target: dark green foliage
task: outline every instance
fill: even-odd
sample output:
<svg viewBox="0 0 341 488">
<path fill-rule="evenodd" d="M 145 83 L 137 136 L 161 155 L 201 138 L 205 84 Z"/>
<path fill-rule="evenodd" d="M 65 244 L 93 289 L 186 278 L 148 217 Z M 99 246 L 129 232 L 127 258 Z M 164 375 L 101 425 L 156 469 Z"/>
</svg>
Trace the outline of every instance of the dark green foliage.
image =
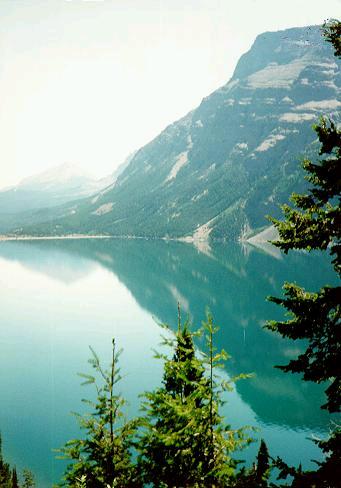
<svg viewBox="0 0 341 488">
<path fill-rule="evenodd" d="M 144 482 L 149 483 L 156 487 L 192 487 L 225 486 L 234 476 L 237 463 L 231 456 L 234 451 L 243 447 L 251 440 L 245 437 L 244 429 L 233 430 L 225 424 L 219 413 L 219 408 L 222 404 L 222 391 L 232 387 L 228 383 L 223 381 L 216 371 L 227 356 L 225 352 L 216 353 L 213 346 L 213 334 L 216 330 L 210 315 L 204 325 L 209 351 L 206 357 L 199 357 L 195 352 L 192 333 L 187 322 L 183 325 L 179 324 L 178 332 L 169 338 L 164 338 L 163 344 L 171 347 L 174 351 L 173 357 L 158 355 L 164 362 L 164 372 L 163 385 L 155 390 L 144 395 L 142 427 L 138 444 L 139 457 L 138 463 L 143 475 Z"/>
<path fill-rule="evenodd" d="M 189 397 L 196 389 L 198 383 L 203 379 L 204 369 L 203 365 L 196 360 L 193 339 L 193 334 L 191 333 L 187 322 L 186 321 L 181 332 L 180 312 L 179 311 L 178 320 L 178 330 L 176 347 L 172 361 L 166 362 L 164 366 L 164 375 L 163 379 L 165 390 L 175 397 L 178 395 L 183 398 Z M 197 398 L 197 404 L 200 405 L 200 398 Z M 186 381 L 183 380 L 185 376 Z"/>
<path fill-rule="evenodd" d="M 290 475 L 293 479 L 293 480 L 290 486 L 293 488 L 337 488 L 340 486 L 341 472 L 341 429 L 337 427 L 327 440 L 313 440 L 322 450 L 326 457 L 323 462 L 315 462 L 319 467 L 315 470 L 303 471 L 300 465 L 298 469 L 289 466 L 279 458 L 274 462 L 274 466 L 280 470 L 278 478 L 286 478 Z"/>
<path fill-rule="evenodd" d="M 333 121 L 321 117 L 320 124 L 314 127 L 321 144 L 320 155 L 325 157 L 316 163 L 309 160 L 304 161 L 304 168 L 308 174 L 307 179 L 312 186 L 307 194 L 295 194 L 291 197 L 297 208 L 292 208 L 287 205 L 283 206 L 285 221 L 271 219 L 279 232 L 279 240 L 274 243 L 286 253 L 292 249 L 317 250 L 329 251 L 332 257 L 333 268 L 340 278 L 341 266 L 340 256 L 341 244 L 341 211 L 340 207 L 341 191 L 341 131 Z M 302 373 L 303 379 L 317 382 L 329 382 L 326 390 L 327 402 L 322 407 L 331 412 L 339 412 L 341 397 L 341 339 L 340 322 L 341 308 L 340 303 L 341 287 L 325 286 L 315 293 L 308 292 L 295 284 L 286 283 L 284 287 L 285 298 L 270 297 L 270 300 L 284 307 L 291 317 L 285 321 L 267 323 L 268 328 L 294 340 L 305 339 L 308 344 L 305 351 L 286 365 L 281 367 L 285 372 Z M 340 485 L 341 430 L 337 427 L 328 439 L 315 441 L 325 454 L 325 460 L 318 464 L 318 470 L 305 472 L 299 469 L 289 467 L 280 458 L 275 462 L 280 471 L 280 477 L 293 476 L 292 487 L 335 488 Z M 340 56 L 340 22 L 336 21 L 325 30 L 325 36 L 335 47 L 335 55 Z"/>
<path fill-rule="evenodd" d="M 121 395 L 115 392 L 115 387 L 121 378 L 118 366 L 118 357 L 120 353 L 115 351 L 115 341 L 113 340 L 112 362 L 109 370 L 103 370 L 98 357 L 91 347 L 92 357 L 89 361 L 100 381 L 94 376 L 86 374 L 79 375 L 85 379 L 84 384 L 94 384 L 96 389 L 97 397 L 96 402 L 84 401 L 93 408 L 93 412 L 82 416 L 78 415 L 80 425 L 86 432 L 85 439 L 75 439 L 68 442 L 60 451 L 65 459 L 73 459 L 74 463 L 70 464 L 66 472 L 64 486 L 88 486 L 92 488 L 107 488 L 107 486 L 131 487 L 136 486 L 134 470 L 131 463 L 130 448 L 135 429 L 135 422 L 124 422 L 122 410 L 125 402 Z"/>
<path fill-rule="evenodd" d="M 25 469 L 23 471 L 23 479 L 22 488 L 33 488 L 35 487 L 35 483 L 33 474 L 29 470 Z"/>
<path fill-rule="evenodd" d="M 12 484 L 11 473 L 10 465 L 4 461 L 2 453 L 2 442 L 1 433 L 0 436 L 0 487 L 8 488 L 12 488 Z"/>
<path fill-rule="evenodd" d="M 307 194 L 293 194 L 291 198 L 297 208 L 286 205 L 282 207 L 285 219 L 283 222 L 276 219 L 270 219 L 278 229 L 281 238 L 275 244 L 285 252 L 291 249 L 318 249 L 325 250 L 330 246 L 330 251 L 334 259 L 333 263 L 336 272 L 340 272 L 340 244 L 341 232 L 340 199 L 341 183 L 340 174 L 341 152 L 340 131 L 332 120 L 321 118 L 320 123 L 314 127 L 321 144 L 320 155 L 325 155 L 325 158 L 316 163 L 309 160 L 304 160 L 303 167 L 308 174 L 306 178 L 313 186 Z"/>
<path fill-rule="evenodd" d="M 329 382 L 326 390 L 327 402 L 322 406 L 332 412 L 340 411 L 341 374 L 340 367 L 340 346 L 341 342 L 340 319 L 340 288 L 323 287 L 318 293 L 310 293 L 294 284 L 286 283 L 284 286 L 285 298 L 279 298 L 271 297 L 270 300 L 285 307 L 293 316 L 290 320 L 279 322 L 271 322 L 266 326 L 272 330 L 279 332 L 282 336 L 295 340 L 300 339 L 308 339 L 309 343 L 306 350 L 295 359 L 292 359 L 286 366 L 279 366 L 284 372 L 302 373 L 304 380 L 317 382 Z"/>
<path fill-rule="evenodd" d="M 237 473 L 235 484 L 233 484 L 233 487 L 238 488 L 277 488 L 274 484 L 269 482 L 270 472 L 272 467 L 270 464 L 270 457 L 267 446 L 264 440 L 262 438 L 259 448 L 257 456 L 256 462 L 249 470 L 243 467 L 241 471 Z"/>
<path fill-rule="evenodd" d="M 18 479 L 16 469 L 17 468 L 13 468 L 12 473 L 12 488 L 19 488 Z"/>
<path fill-rule="evenodd" d="M 270 468 L 270 458 L 267 446 L 262 438 L 260 445 L 257 457 L 256 474 L 256 479 L 260 486 L 267 486 L 267 480 L 269 476 Z"/>
<path fill-rule="evenodd" d="M 23 471 L 23 483 L 19 485 L 18 480 L 17 472 L 15 467 L 11 468 L 10 464 L 4 461 L 2 450 L 2 439 L 0 433 L 0 488 L 34 488 L 35 486 L 34 478 L 32 474 L 29 470 L 25 469 Z"/>
<path fill-rule="evenodd" d="M 336 19 L 330 19 L 330 20 L 324 23 L 323 30 L 323 34 L 326 40 L 332 44 L 334 48 L 334 50 L 335 56 L 340 57 L 341 55 L 341 23 Z"/>
<path fill-rule="evenodd" d="M 322 119 L 320 125 L 315 127 L 321 143 L 320 155 L 325 154 L 325 158 L 317 164 L 307 160 L 303 163 L 308 175 L 307 179 L 313 185 L 308 194 L 302 195 L 294 194 L 292 198 L 297 207 L 292 209 L 289 205 L 282 206 L 286 221 L 272 220 L 279 232 L 280 238 L 275 244 L 287 253 L 291 249 L 313 249 L 328 250 L 333 257 L 333 267 L 340 277 L 340 257 L 341 219 L 340 200 L 341 180 L 339 175 L 341 159 L 341 133 L 332 121 Z M 307 339 L 309 344 L 305 352 L 281 368 L 285 371 L 303 373 L 304 379 L 318 382 L 327 381 L 331 382 L 326 391 L 328 402 L 323 406 L 331 412 L 340 411 L 341 386 L 340 351 L 341 347 L 340 312 L 340 304 L 341 288 L 326 286 L 316 293 L 309 293 L 295 284 L 284 285 L 285 299 L 271 297 L 270 300 L 285 307 L 290 312 L 292 319 L 281 322 L 270 322 L 267 327 L 286 337 L 294 339 Z"/>
</svg>

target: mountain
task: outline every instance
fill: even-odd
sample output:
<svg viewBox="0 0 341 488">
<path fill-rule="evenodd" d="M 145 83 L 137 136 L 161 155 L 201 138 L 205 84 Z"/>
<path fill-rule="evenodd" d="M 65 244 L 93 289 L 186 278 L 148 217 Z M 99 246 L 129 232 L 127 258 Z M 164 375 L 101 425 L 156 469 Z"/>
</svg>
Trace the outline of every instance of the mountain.
<svg viewBox="0 0 341 488">
<path fill-rule="evenodd" d="M 99 199 L 102 194 L 108 193 L 107 192 L 114 188 L 119 177 L 128 166 L 135 155 L 136 151 L 128 155 L 128 157 L 115 169 L 113 173 L 106 177 L 102 178 L 98 180 L 98 184 L 101 189 L 101 191 L 95 196 Z"/>
<path fill-rule="evenodd" d="M 334 57 L 331 46 L 323 40 L 319 26 L 264 33 L 257 37 L 249 52 L 242 56 L 230 81 L 204 99 L 197 108 L 167 128 L 156 138 L 137 152 L 113 185 L 91 197 L 40 215 L 41 224 L 27 225 L 20 232 L 31 234 L 57 234 L 80 233 L 128 236 L 192 238 L 214 238 L 237 239 L 251 235 L 267 226 L 265 214 L 279 215 L 278 205 L 286 201 L 292 191 L 301 191 L 305 185 L 298 160 L 305 155 L 317 155 L 318 145 L 312 125 L 322 113 L 332 114 L 334 118 L 338 118 L 340 86 L 339 61 Z"/>
<path fill-rule="evenodd" d="M 74 164 L 65 163 L 36 175 L 23 179 L 19 184 L 13 187 L 0 191 L 0 208 L 2 213 L 13 213 L 45 207 L 52 207 L 73 200 L 90 195 L 98 191 L 101 187 L 96 180 Z"/>
</svg>

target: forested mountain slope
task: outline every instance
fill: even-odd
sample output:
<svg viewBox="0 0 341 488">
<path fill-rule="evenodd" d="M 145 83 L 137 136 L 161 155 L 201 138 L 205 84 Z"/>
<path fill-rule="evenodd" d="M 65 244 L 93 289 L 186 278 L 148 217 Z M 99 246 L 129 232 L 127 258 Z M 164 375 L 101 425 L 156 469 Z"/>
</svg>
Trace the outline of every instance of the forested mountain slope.
<svg viewBox="0 0 341 488">
<path fill-rule="evenodd" d="M 278 215 L 278 204 L 286 201 L 291 192 L 302 190 L 302 175 L 298 160 L 305 154 L 316 153 L 316 139 L 311 127 L 321 114 L 330 114 L 338 118 L 340 86 L 339 65 L 328 43 L 323 40 L 318 26 L 260 34 L 249 51 L 240 58 L 231 81 L 204 99 L 199 106 L 180 120 L 169 126 L 156 138 L 137 152 L 114 185 L 96 195 L 40 216 L 44 223 L 23 227 L 19 232 L 29 234 L 66 234 L 71 233 L 108 234 L 120 236 L 217 238 L 236 239 L 247 236 L 267 225 L 265 214 Z"/>
</svg>

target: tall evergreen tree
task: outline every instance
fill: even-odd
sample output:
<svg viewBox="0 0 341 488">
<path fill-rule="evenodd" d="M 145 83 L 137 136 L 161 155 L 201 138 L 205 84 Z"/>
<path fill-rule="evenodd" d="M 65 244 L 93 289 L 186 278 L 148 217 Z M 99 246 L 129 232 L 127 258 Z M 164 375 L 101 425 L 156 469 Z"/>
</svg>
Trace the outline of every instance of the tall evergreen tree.
<svg viewBox="0 0 341 488">
<path fill-rule="evenodd" d="M 12 488 L 19 488 L 19 486 L 17 474 L 16 468 L 13 468 L 12 471 L 12 481 L 11 479 L 12 484 Z"/>
<path fill-rule="evenodd" d="M 137 447 L 139 454 L 138 463 L 145 483 L 150 483 L 155 487 L 197 487 L 224 486 L 234 475 L 237 462 L 230 457 L 234 451 L 243 447 L 249 440 L 245 435 L 244 429 L 234 430 L 224 423 L 218 409 L 222 405 L 221 392 L 231 386 L 216 377 L 215 371 L 227 357 L 225 352 L 215 353 L 213 345 L 213 334 L 215 330 L 211 316 L 204 325 L 207 335 L 209 353 L 203 358 L 196 354 L 193 342 L 194 334 L 190 331 L 188 321 L 181 325 L 180 320 L 177 333 L 171 337 L 164 338 L 163 345 L 170 346 L 174 351 L 172 359 L 162 353 L 156 356 L 164 360 L 164 370 L 163 385 L 152 392 L 146 393 L 143 405 L 144 417 L 142 421 L 143 428 Z"/>
<path fill-rule="evenodd" d="M 118 358 L 121 351 L 116 352 L 114 339 L 112 342 L 112 360 L 109 370 L 103 369 L 97 354 L 90 348 L 93 357 L 88 361 L 95 371 L 95 376 L 84 374 L 79 375 L 85 379 L 83 385 L 94 384 L 98 395 L 96 401 L 84 401 L 94 409 L 90 414 L 82 415 L 77 415 L 81 428 L 86 431 L 85 438 L 68 441 L 60 451 L 63 458 L 71 459 L 75 462 L 68 466 L 64 479 L 64 486 L 85 486 L 93 488 L 107 488 L 108 486 L 129 487 L 139 486 L 135 479 L 135 475 L 131 460 L 130 448 L 135 429 L 135 422 L 126 422 L 123 417 L 122 409 L 126 401 L 114 390 L 121 378 L 118 363 Z"/>
<path fill-rule="evenodd" d="M 269 477 L 270 465 L 270 458 L 267 446 L 264 440 L 261 439 L 259 450 L 257 455 L 256 474 L 256 479 L 258 483 L 259 487 L 267 486 L 267 481 Z"/>
<path fill-rule="evenodd" d="M 341 211 L 340 207 L 341 189 L 340 167 L 341 163 L 341 132 L 334 121 L 321 118 L 320 124 L 314 127 L 321 144 L 320 154 L 325 158 L 315 163 L 309 160 L 303 161 L 303 166 L 308 174 L 306 178 L 313 185 L 308 194 L 292 194 L 292 200 L 297 208 L 293 208 L 288 205 L 283 206 L 285 221 L 271 219 L 278 230 L 280 239 L 273 243 L 286 253 L 292 249 L 304 249 L 309 251 L 313 249 L 329 250 L 335 272 L 340 276 L 341 270 Z M 285 366 L 280 367 L 285 371 L 304 373 L 304 379 L 319 382 L 328 381 L 327 402 L 323 407 L 332 412 L 340 411 L 341 387 L 340 348 L 341 342 L 340 319 L 340 305 L 341 287 L 326 286 L 316 293 L 310 293 L 295 284 L 285 283 L 285 299 L 271 297 L 270 300 L 285 307 L 292 316 L 291 320 L 280 322 L 271 321 L 266 327 L 278 332 L 285 337 L 309 340 L 309 345 L 305 352 Z M 329 30 L 325 26 L 325 34 Z"/>
<path fill-rule="evenodd" d="M 269 460 L 271 460 L 266 443 L 262 438 L 257 455 L 256 462 L 249 468 L 244 467 L 237 473 L 235 482 L 232 486 L 235 488 L 278 488 L 273 482 L 269 481 L 272 465 Z"/>
<path fill-rule="evenodd" d="M 27 469 L 24 469 L 23 472 L 23 479 L 22 488 L 35 488 L 36 484 L 35 485 L 34 477 L 31 471 Z"/>
<path fill-rule="evenodd" d="M 323 26 L 323 35 L 327 42 L 329 42 L 333 45 L 335 57 L 341 57 L 341 24 L 339 20 L 335 19 L 331 19 L 325 22 Z"/>
<path fill-rule="evenodd" d="M 340 171 L 341 155 L 341 132 L 334 120 L 321 118 L 320 123 L 314 127 L 321 144 L 320 155 L 324 158 L 316 162 L 305 160 L 303 166 L 308 174 L 306 178 L 313 185 L 307 194 L 294 194 L 291 198 L 297 208 L 283 205 L 285 221 L 271 219 L 279 233 L 279 240 L 273 243 L 286 253 L 291 249 L 318 250 L 328 251 L 332 257 L 332 266 L 340 279 L 341 269 L 340 255 L 341 251 L 341 175 Z M 284 287 L 284 298 L 270 297 L 271 301 L 284 307 L 291 316 L 287 321 L 272 321 L 267 324 L 268 328 L 290 339 L 305 339 L 308 344 L 307 349 L 295 359 L 280 367 L 284 372 L 303 373 L 303 379 L 318 383 L 327 382 L 327 401 L 322 407 L 331 412 L 340 412 L 341 388 L 341 332 L 340 323 L 341 309 L 340 305 L 341 287 L 324 286 L 318 292 L 308 292 L 296 284 L 286 283 Z M 282 475 L 294 475 L 293 486 L 312 486 L 329 488 L 339 486 L 341 471 L 336 462 L 340 457 L 341 430 L 337 426 L 328 441 L 315 441 L 326 455 L 325 461 L 319 465 L 318 470 L 305 473 L 288 467 L 279 459 L 278 464 L 282 470 Z M 324 36 L 334 47 L 335 55 L 340 56 L 340 22 L 335 20 L 324 26 Z"/>
<path fill-rule="evenodd" d="M 2 452 L 2 441 L 1 432 L 0 435 L 0 487 L 9 488 L 11 488 L 11 474 L 10 465 L 4 461 L 3 455 Z"/>
<path fill-rule="evenodd" d="M 188 322 L 185 323 L 181 332 L 181 321 L 180 310 L 178 307 L 178 333 L 176 339 L 176 345 L 173 357 L 173 361 L 165 363 L 164 368 L 164 381 L 165 389 L 173 396 L 179 395 L 184 398 L 188 397 L 195 389 L 197 383 L 203 378 L 204 369 L 202 365 L 196 361 L 193 340 L 193 333 L 190 332 Z M 186 382 L 183 378 L 183 372 L 185 374 Z"/>
<path fill-rule="evenodd" d="M 35 484 L 33 474 L 27 469 L 23 469 L 23 480 L 22 484 L 19 484 L 18 479 L 16 468 L 11 468 L 10 464 L 6 462 L 3 457 L 2 448 L 2 438 L 0 432 L 0 488 L 34 488 Z"/>
</svg>

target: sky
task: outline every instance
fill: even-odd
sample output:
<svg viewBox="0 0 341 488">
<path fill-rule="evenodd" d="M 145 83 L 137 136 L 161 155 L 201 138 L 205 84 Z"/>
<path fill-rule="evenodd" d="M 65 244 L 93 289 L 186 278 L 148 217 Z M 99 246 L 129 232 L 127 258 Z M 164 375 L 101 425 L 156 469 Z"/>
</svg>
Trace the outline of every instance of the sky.
<svg viewBox="0 0 341 488">
<path fill-rule="evenodd" d="M 0 0 L 0 188 L 16 184 L 23 178 L 65 163 L 73 163 L 97 178 L 110 174 L 133 151 L 144 145 L 159 134 L 164 128 L 197 106 L 203 98 L 228 81 L 240 56 L 250 48 L 256 36 L 265 31 L 274 31 L 290 27 L 320 24 L 326 19 L 340 17 L 341 0 L 50 0 Z"/>
</svg>

